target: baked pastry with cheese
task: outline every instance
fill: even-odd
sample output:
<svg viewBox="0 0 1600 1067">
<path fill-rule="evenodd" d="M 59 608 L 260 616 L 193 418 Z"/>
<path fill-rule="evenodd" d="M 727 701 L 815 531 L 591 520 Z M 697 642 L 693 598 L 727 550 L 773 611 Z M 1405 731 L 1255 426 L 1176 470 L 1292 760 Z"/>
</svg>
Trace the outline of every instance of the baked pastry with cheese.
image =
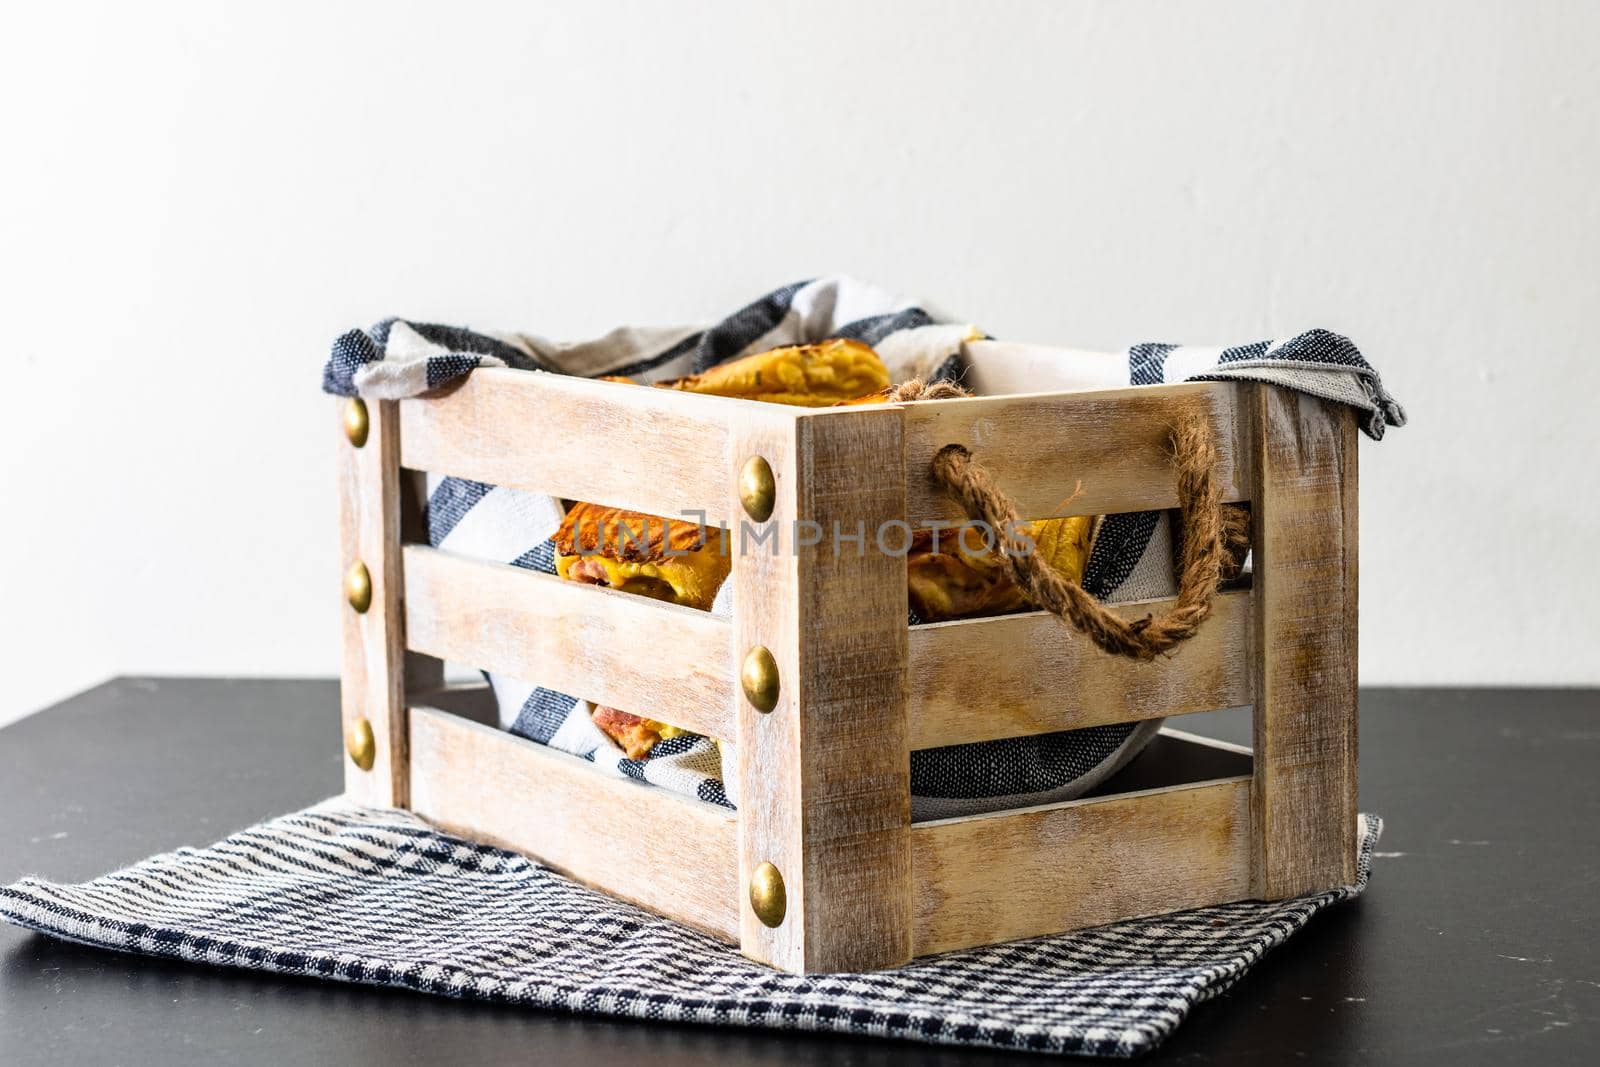
<svg viewBox="0 0 1600 1067">
<path fill-rule="evenodd" d="M 733 360 L 696 375 L 661 383 L 662 387 L 707 394 L 811 407 L 827 406 L 885 389 L 891 384 L 887 368 L 872 347 L 851 339 L 833 339 L 813 344 L 782 347 Z"/>
<path fill-rule="evenodd" d="M 644 759 L 659 742 L 686 733 L 679 728 L 605 706 L 596 706 L 591 716 L 593 722 L 623 749 L 629 759 Z"/>
<path fill-rule="evenodd" d="M 692 523 L 580 502 L 569 509 L 554 537 L 556 573 L 563 579 L 604 586 L 708 611 L 718 589 L 729 573 L 731 561 L 717 533 Z M 620 745 L 630 758 L 643 759 L 660 741 L 684 733 L 677 727 L 613 708 L 597 707 L 591 716 L 597 726 Z"/>
<path fill-rule="evenodd" d="M 1029 602 L 1012 578 L 1008 562 L 997 546 L 991 547 L 978 528 L 967 526 L 936 531 L 924 527 L 915 531 L 907 559 L 909 605 L 922 621 L 929 622 L 974 616 L 1001 614 L 1027 609 Z M 1063 576 L 1080 582 L 1088 555 L 1092 520 L 1088 517 L 1078 516 L 1037 520 L 1026 525 L 1026 533 L 1034 542 L 1035 550 Z"/>
<path fill-rule="evenodd" d="M 554 537 L 556 570 L 560 578 L 604 586 L 708 611 L 732 564 L 717 531 L 690 522 L 662 518 L 638 512 L 579 502 L 569 509 Z"/>
</svg>

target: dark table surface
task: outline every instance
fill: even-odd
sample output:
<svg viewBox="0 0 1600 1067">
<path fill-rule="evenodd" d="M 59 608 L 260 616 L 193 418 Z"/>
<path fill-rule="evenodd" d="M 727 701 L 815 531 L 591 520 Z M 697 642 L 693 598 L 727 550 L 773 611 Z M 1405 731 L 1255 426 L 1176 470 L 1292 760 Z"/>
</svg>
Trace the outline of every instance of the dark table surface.
<svg viewBox="0 0 1600 1067">
<path fill-rule="evenodd" d="M 1600 1063 L 1600 695 L 1596 691 L 1378 690 L 1362 691 L 1361 806 L 1388 821 L 1367 896 L 1324 914 L 1226 993 L 1200 1007 L 1152 1060 L 1573 1062 Z M 0 1064 L 177 1063 L 223 1058 L 276 1064 L 308 1062 L 617 1063 L 631 1057 L 658 1067 L 687 1063 L 1042 1063 L 1037 1055 L 946 1050 L 899 1043 L 606 1021 L 430 998 L 419 994 L 213 969 L 93 950 L 0 926 Z M 0 884 L 26 874 L 80 881 L 179 844 L 200 844 L 335 793 L 341 780 L 336 687 L 331 681 L 116 680 L 0 730 Z M 1247 742 L 1248 719 L 1236 711 L 1185 718 L 1183 728 Z"/>
</svg>

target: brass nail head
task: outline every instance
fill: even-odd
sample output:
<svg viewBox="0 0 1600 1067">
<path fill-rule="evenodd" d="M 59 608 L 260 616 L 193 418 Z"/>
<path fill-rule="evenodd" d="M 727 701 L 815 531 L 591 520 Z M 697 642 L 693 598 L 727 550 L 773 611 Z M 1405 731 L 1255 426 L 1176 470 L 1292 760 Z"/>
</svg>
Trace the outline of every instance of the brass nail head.
<svg viewBox="0 0 1600 1067">
<path fill-rule="evenodd" d="M 756 522 L 766 521 L 774 512 L 776 491 L 773 470 L 762 456 L 753 456 L 742 466 L 738 485 L 741 504 L 749 517 Z"/>
<path fill-rule="evenodd" d="M 759 711 L 765 713 L 771 712 L 776 707 L 779 697 L 780 683 L 777 664 L 771 652 L 763 646 L 756 646 L 747 653 L 741 666 L 741 683 L 743 691 L 749 703 Z"/>
<path fill-rule="evenodd" d="M 350 443 L 356 448 L 362 448 L 367 441 L 370 427 L 367 407 L 362 399 L 355 397 L 347 401 L 343 414 L 344 432 Z"/>
<path fill-rule="evenodd" d="M 371 725 L 367 717 L 361 717 L 346 731 L 345 740 L 347 752 L 354 764 L 364 772 L 372 768 L 375 758 L 375 739 Z"/>
<path fill-rule="evenodd" d="M 357 560 L 351 565 L 345 577 L 345 591 L 348 603 L 358 613 L 365 613 L 371 605 L 373 591 L 370 575 L 363 562 Z"/>
<path fill-rule="evenodd" d="M 755 870 L 751 878 L 749 892 L 751 907 L 757 917 L 764 925 L 774 928 L 782 923 L 786 913 L 786 891 L 782 875 L 771 862 L 763 862 Z"/>
</svg>

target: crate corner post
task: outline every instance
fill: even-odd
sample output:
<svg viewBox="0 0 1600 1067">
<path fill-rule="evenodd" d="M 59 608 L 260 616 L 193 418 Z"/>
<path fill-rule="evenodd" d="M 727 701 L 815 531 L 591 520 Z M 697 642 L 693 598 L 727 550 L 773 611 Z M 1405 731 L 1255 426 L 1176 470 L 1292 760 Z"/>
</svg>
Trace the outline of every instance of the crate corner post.
<svg viewBox="0 0 1600 1067">
<path fill-rule="evenodd" d="M 407 807 L 409 785 L 401 544 L 401 479 L 398 402 L 348 399 L 340 401 L 341 438 L 338 442 L 341 528 L 341 569 L 342 659 L 340 695 L 345 796 L 354 801 L 377 806 Z"/>
<path fill-rule="evenodd" d="M 902 408 L 895 406 L 798 412 L 752 405 L 731 436 L 734 667 L 741 675 L 732 697 L 736 706 L 740 946 L 745 955 L 794 973 L 874 970 L 902 965 L 912 958 L 913 920 L 910 814 L 906 588 L 903 558 L 879 550 L 880 534 L 894 550 L 908 536 Z M 772 508 L 747 513 L 746 495 L 763 462 L 770 470 Z"/>
<path fill-rule="evenodd" d="M 1281 899 L 1351 883 L 1355 879 L 1357 851 L 1357 431 L 1352 410 L 1271 384 L 1248 385 L 1255 461 L 1252 512 L 1254 643 L 1253 894 L 1264 899 Z"/>
</svg>

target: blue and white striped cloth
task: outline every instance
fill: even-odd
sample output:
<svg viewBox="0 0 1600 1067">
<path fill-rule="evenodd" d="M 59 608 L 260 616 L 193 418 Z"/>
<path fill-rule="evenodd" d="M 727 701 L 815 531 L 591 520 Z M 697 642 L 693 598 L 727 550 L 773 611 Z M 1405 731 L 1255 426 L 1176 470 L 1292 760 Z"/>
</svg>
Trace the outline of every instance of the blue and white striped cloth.
<svg viewBox="0 0 1600 1067">
<path fill-rule="evenodd" d="M 595 340 L 571 343 L 525 334 L 494 334 L 394 319 L 338 337 L 323 372 L 323 389 L 338 395 L 393 399 L 420 395 L 486 365 L 584 376 L 626 375 L 647 383 L 701 372 L 728 360 L 786 345 L 846 336 L 873 345 L 895 379 L 962 380 L 967 343 L 984 335 L 965 324 L 939 322 L 912 302 L 846 277 L 827 277 L 778 288 L 710 327 L 621 328 Z M 918 751 L 912 757 L 913 816 L 920 820 L 1064 800 L 1088 791 L 1133 758 L 1159 727 L 1159 720 Z M 1182 380 L 1244 378 L 1274 382 L 1359 408 L 1366 433 L 1378 439 L 1386 426 L 1404 424 L 1404 413 L 1353 344 L 1337 334 L 1316 330 L 1286 339 L 1216 349 L 1145 343 L 1129 348 L 1125 382 L 1140 385 Z M 590 721 L 591 704 L 524 679 L 490 674 L 504 728 L 591 760 L 609 773 L 640 779 L 721 805 L 737 805 L 721 775 L 721 752 L 710 740 L 691 735 L 664 741 L 644 760 L 630 759 Z M 426 526 L 431 545 L 457 553 L 554 574 L 552 535 L 563 517 L 560 500 L 452 477 L 428 478 Z M 1166 512 L 1109 516 L 1101 523 L 1085 573 L 1085 588 L 1108 602 L 1173 595 L 1173 540 Z M 671 722 L 671 708 L 620 709 Z M 712 611 L 729 612 L 727 585 Z"/>
</svg>

